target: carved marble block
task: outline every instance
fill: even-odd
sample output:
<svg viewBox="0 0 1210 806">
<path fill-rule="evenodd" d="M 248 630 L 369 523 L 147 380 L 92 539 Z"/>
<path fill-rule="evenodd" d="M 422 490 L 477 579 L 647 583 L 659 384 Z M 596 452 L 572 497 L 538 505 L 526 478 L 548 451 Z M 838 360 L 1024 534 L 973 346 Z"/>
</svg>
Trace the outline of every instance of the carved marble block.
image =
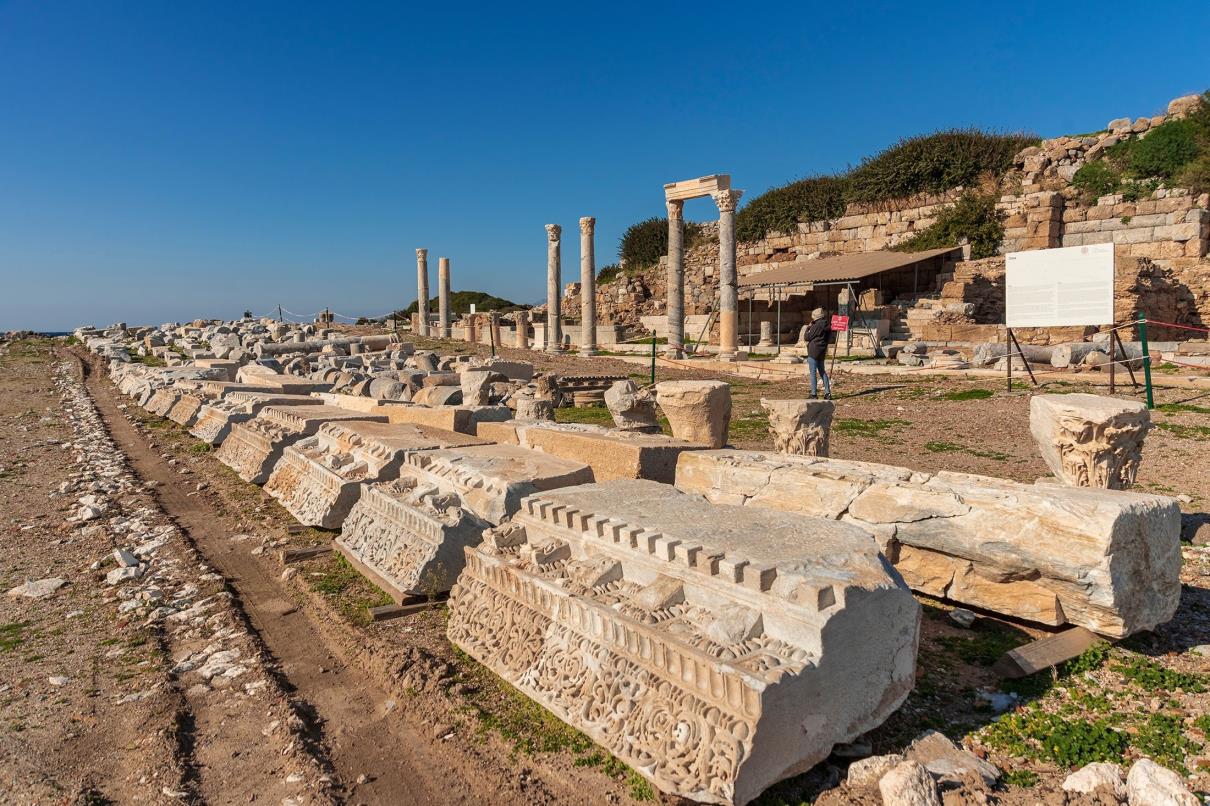
<svg viewBox="0 0 1210 806">
<path fill-rule="evenodd" d="M 1030 405 L 1030 428 L 1044 460 L 1058 479 L 1069 486 L 1126 489 L 1133 485 L 1142 453 L 1143 442 L 1150 425 L 1150 415 L 1143 403 L 1089 394 L 1049 394 L 1033 396 Z"/>
<path fill-rule="evenodd" d="M 583 464 L 514 446 L 487 445 L 410 454 L 401 469 L 399 480 L 368 485 L 346 519 L 336 547 L 355 566 L 398 601 L 410 595 L 429 595 L 449 590 L 465 564 L 464 547 L 478 545 L 485 530 L 517 512 L 524 497 L 537 491 L 592 482 L 591 470 Z"/>
<path fill-rule="evenodd" d="M 835 405 L 829 400 L 773 400 L 761 398 L 761 405 L 769 415 L 769 430 L 774 442 L 774 450 L 783 453 L 811 456 L 827 456 L 830 429 Z"/>
<path fill-rule="evenodd" d="M 660 428 L 658 421 L 654 395 L 650 389 L 639 389 L 631 379 L 616 382 L 604 393 L 605 402 L 617 428 L 621 430 L 645 433 L 660 433 Z"/>
<path fill-rule="evenodd" d="M 526 421 L 555 421 L 555 409 L 554 402 L 550 398 L 537 396 L 529 389 L 521 389 L 513 397 L 516 419 Z"/>
<path fill-rule="evenodd" d="M 712 448 L 721 448 L 726 444 L 732 405 L 729 384 L 721 381 L 665 381 L 656 385 L 657 403 L 667 418 L 674 437 Z"/>
<path fill-rule="evenodd" d="M 323 423 L 315 435 L 303 439 L 285 449 L 265 485 L 265 490 L 276 499 L 303 525 L 338 530 L 358 499 L 365 484 L 396 478 L 405 459 L 411 452 L 483 444 L 482 440 L 462 434 L 424 426 L 375 422 L 339 421 Z"/>
<path fill-rule="evenodd" d="M 1173 616 L 1180 600 L 1180 512 L 1174 499 L 1128 492 L 1070 488 L 1051 483 L 1026 484 L 964 473 L 925 473 L 888 465 L 750 451 L 720 451 L 683 453 L 677 468 L 676 486 L 718 502 L 773 509 L 840 520 L 860 526 L 874 536 L 886 555 L 914 590 L 1022 619 L 1051 625 L 1074 624 L 1117 639 L 1162 624 Z"/>
<path fill-rule="evenodd" d="M 702 450 L 704 446 L 657 434 L 649 434 L 613 429 L 587 424 L 540 422 L 525 422 L 514 420 L 498 423 L 480 423 L 476 429 L 476 435 L 493 442 L 518 445 L 587 464 L 592 468 L 596 482 L 622 478 L 655 480 L 671 484 L 674 479 L 678 455 L 684 451 Z"/>
<path fill-rule="evenodd" d="M 261 392 L 240 391 L 225 393 L 221 399 L 203 405 L 189 433 L 210 445 L 218 445 L 225 441 L 233 425 L 251 420 L 266 406 L 322 406 L 323 400 L 306 395 L 279 395 Z"/>
<path fill-rule="evenodd" d="M 921 610 L 865 533 L 847 524 L 777 512 L 718 505 L 652 481 L 619 480 L 532 495 L 511 522 L 487 532 L 480 547 L 466 549 L 466 566 L 450 598 L 448 633 L 453 642 L 569 724 L 581 730 L 668 793 L 708 803 L 743 804 L 780 779 L 803 772 L 828 756 L 833 748 L 880 724 L 912 689 Z"/>
<path fill-rule="evenodd" d="M 469 434 L 475 434 L 476 424 L 483 422 L 494 422 L 508 420 L 513 416 L 513 412 L 506 406 L 494 405 L 483 406 L 441 405 L 431 407 L 423 405 L 401 406 L 391 406 L 388 412 L 391 423 L 409 423 L 422 425 Z"/>
<path fill-rule="evenodd" d="M 177 381 L 171 385 L 157 390 L 143 407 L 150 413 L 162 417 L 166 417 L 185 392 L 198 389 L 201 385 L 201 381 Z"/>
<path fill-rule="evenodd" d="M 264 485 L 287 447 L 304 438 L 315 434 L 323 423 L 346 420 L 360 420 L 386 423 L 386 416 L 347 410 L 329 406 L 281 406 L 271 405 L 263 408 L 253 419 L 232 426 L 231 431 L 216 453 L 217 458 L 235 471 L 245 481 Z"/>
</svg>

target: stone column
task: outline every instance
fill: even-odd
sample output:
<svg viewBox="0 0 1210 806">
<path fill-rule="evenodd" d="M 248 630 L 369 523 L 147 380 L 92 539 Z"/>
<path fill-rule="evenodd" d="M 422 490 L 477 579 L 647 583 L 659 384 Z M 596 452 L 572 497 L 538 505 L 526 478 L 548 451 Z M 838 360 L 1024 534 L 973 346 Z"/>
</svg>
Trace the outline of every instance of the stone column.
<svg viewBox="0 0 1210 806">
<path fill-rule="evenodd" d="M 439 260 L 439 336 L 446 339 L 451 338 L 450 305 L 450 259 L 442 256 Z"/>
<path fill-rule="evenodd" d="M 545 228 L 548 236 L 548 249 L 547 262 L 548 280 L 546 341 L 545 350 L 552 352 L 562 351 L 561 316 L 560 306 L 561 298 L 561 226 L 556 224 L 546 224 Z"/>
<path fill-rule="evenodd" d="M 719 209 L 720 267 L 719 279 L 720 285 L 719 323 L 720 330 L 719 355 L 720 360 L 735 360 L 738 355 L 738 302 L 736 256 L 735 213 L 738 201 L 742 194 L 740 190 L 729 189 L 711 194 Z"/>
<path fill-rule="evenodd" d="M 491 343 L 497 349 L 502 348 L 501 337 L 501 322 L 499 312 L 493 310 L 488 314 L 489 320 L 489 330 Z"/>
<path fill-rule="evenodd" d="M 761 347 L 774 347 L 773 334 L 773 323 L 770 321 L 760 321 L 760 340 L 756 346 Z"/>
<path fill-rule="evenodd" d="M 581 313 L 582 317 L 580 355 L 590 356 L 597 354 L 596 330 L 595 271 L 595 254 L 594 239 L 595 217 L 582 217 L 579 221 L 581 236 L 580 242 L 581 256 Z"/>
<path fill-rule="evenodd" d="M 418 293 L 418 307 L 417 312 L 419 316 L 420 324 L 418 335 L 427 337 L 429 335 L 428 318 L 429 291 L 427 257 L 427 249 L 423 248 L 416 248 Z"/>
<path fill-rule="evenodd" d="M 668 217 L 667 294 L 667 305 L 668 326 L 666 355 L 671 358 L 682 358 L 684 354 L 684 271 L 683 248 L 683 200 L 666 201 Z"/>
<path fill-rule="evenodd" d="M 473 344 L 478 343 L 478 313 L 468 313 L 466 321 L 466 342 Z"/>
<path fill-rule="evenodd" d="M 515 319 L 516 323 L 515 346 L 519 349 L 529 349 L 529 344 L 528 332 L 529 324 L 529 312 L 526 310 L 520 310 L 516 312 Z"/>
</svg>

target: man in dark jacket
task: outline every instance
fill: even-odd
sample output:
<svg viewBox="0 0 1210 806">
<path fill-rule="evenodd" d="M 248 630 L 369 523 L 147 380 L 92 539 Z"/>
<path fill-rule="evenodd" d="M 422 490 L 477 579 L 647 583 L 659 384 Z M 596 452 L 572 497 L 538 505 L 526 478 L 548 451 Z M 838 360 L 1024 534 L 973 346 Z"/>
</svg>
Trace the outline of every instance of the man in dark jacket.
<svg viewBox="0 0 1210 806">
<path fill-rule="evenodd" d="M 813 399 L 817 398 L 817 382 L 816 373 L 822 378 L 824 390 L 824 399 L 831 400 L 829 377 L 825 369 L 827 346 L 830 329 L 830 323 L 825 311 L 821 308 L 817 308 L 812 313 L 812 322 L 806 329 L 804 336 L 807 346 L 807 360 L 811 397 Z"/>
</svg>

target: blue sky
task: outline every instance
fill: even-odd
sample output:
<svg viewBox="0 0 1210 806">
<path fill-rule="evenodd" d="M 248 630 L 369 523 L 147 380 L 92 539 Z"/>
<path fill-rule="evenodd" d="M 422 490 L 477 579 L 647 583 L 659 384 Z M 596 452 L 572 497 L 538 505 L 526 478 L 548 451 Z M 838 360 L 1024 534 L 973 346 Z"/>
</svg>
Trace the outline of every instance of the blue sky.
<svg viewBox="0 0 1210 806">
<path fill-rule="evenodd" d="M 1210 87 L 1205 42 L 1210 6 L 1205 0 L 1156 4 L 1101 2 L 1095 8 L 1049 3 L 579 3 L 537 4 L 240 2 L 79 2 L 0 0 L 0 328 L 66 329 L 81 323 L 154 322 L 286 309 L 306 313 L 326 306 L 349 315 L 382 313 L 415 299 L 414 248 L 429 247 L 434 290 L 437 255 L 451 256 L 455 289 L 478 289 L 532 303 L 544 296 L 545 223 L 564 225 L 564 281 L 578 274 L 578 217 L 596 215 L 598 265 L 613 261 L 618 237 L 630 223 L 663 213 L 662 183 L 725 172 L 750 196 L 804 175 L 842 169 L 902 137 L 954 126 L 1036 131 L 1044 136 L 1097 129 L 1114 117 L 1156 114 L 1171 98 Z M 691 220 L 712 217 L 713 203 L 702 199 L 686 207 Z"/>
</svg>

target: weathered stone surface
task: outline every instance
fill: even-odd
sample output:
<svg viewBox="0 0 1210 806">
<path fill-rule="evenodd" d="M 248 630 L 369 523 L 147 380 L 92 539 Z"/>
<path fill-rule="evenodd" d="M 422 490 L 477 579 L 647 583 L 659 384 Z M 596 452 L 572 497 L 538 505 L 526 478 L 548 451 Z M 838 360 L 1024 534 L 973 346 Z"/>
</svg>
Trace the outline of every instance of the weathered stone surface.
<svg viewBox="0 0 1210 806">
<path fill-rule="evenodd" d="M 914 740 L 904 752 L 905 759 L 915 761 L 923 765 L 933 777 L 940 781 L 957 783 L 971 775 L 978 775 L 988 787 L 994 786 L 1000 775 L 999 769 L 989 762 L 981 759 L 957 745 L 945 735 L 937 731 L 929 730 Z"/>
<path fill-rule="evenodd" d="M 720 381 L 667 381 L 656 384 L 657 402 L 668 419 L 674 437 L 713 448 L 721 448 L 726 444 L 731 408 L 730 384 Z"/>
<path fill-rule="evenodd" d="M 409 423 L 434 427 L 466 434 L 474 434 L 478 423 L 508 421 L 514 413 L 506 406 L 447 406 L 429 407 L 416 405 L 414 406 L 392 406 L 384 410 L 392 423 Z"/>
<path fill-rule="evenodd" d="M 345 420 L 365 420 L 377 422 L 387 422 L 387 416 L 353 411 L 330 406 L 281 406 L 271 405 L 265 407 L 251 420 L 232 426 L 230 435 L 224 440 L 216 453 L 217 458 L 235 471 L 245 481 L 263 485 L 267 481 L 274 467 L 281 458 L 285 448 L 308 436 L 315 434 L 324 423 Z"/>
<path fill-rule="evenodd" d="M 525 422 L 514 420 L 500 423 L 480 423 L 476 429 L 477 436 L 494 442 L 518 445 L 587 464 L 592 468 L 596 482 L 617 479 L 644 479 L 672 483 L 680 452 L 700 450 L 703 446 L 658 434 L 647 434 L 616 430 L 587 424 L 561 424 L 550 422 Z"/>
<path fill-rule="evenodd" d="M 1119 800 L 1125 799 L 1127 794 L 1121 767 L 1116 764 L 1100 762 L 1092 762 L 1067 776 L 1061 786 L 1064 791 L 1091 795 L 1101 789 Z"/>
<path fill-rule="evenodd" d="M 900 754 L 895 753 L 884 755 L 874 756 L 855 761 L 849 766 L 846 781 L 849 787 L 861 787 L 875 785 L 892 769 L 905 761 L 904 757 Z"/>
<path fill-rule="evenodd" d="M 279 395 L 268 393 L 240 391 L 227 393 L 221 399 L 203 405 L 190 431 L 193 436 L 212 445 L 218 445 L 225 441 L 233 425 L 251 420 L 266 406 L 316 406 L 324 404 L 322 400 L 306 395 Z"/>
<path fill-rule="evenodd" d="M 1141 758 L 1133 764 L 1128 774 L 1126 784 L 1127 796 L 1130 806 L 1200 806 L 1200 799 L 1189 791 L 1180 775 L 1157 764 L 1149 759 Z"/>
<path fill-rule="evenodd" d="M 358 499 L 364 484 L 397 478 L 401 464 L 413 452 L 482 444 L 482 440 L 467 435 L 425 426 L 376 422 L 324 422 L 316 434 L 285 448 L 282 458 L 275 466 L 264 489 L 276 499 L 302 524 L 329 529 L 339 528 Z"/>
<path fill-rule="evenodd" d="M 498 524 L 518 511 L 524 497 L 539 491 L 592 482 L 591 471 L 586 465 L 514 446 L 485 445 L 474 447 L 418 453 L 409 456 L 396 481 L 369 485 L 347 519 L 336 546 L 354 565 L 398 601 L 412 594 L 430 595 L 450 590 L 465 564 L 464 547 L 479 545 L 484 530 Z"/>
<path fill-rule="evenodd" d="M 884 806 L 941 806 L 942 801 L 937 791 L 937 786 L 923 765 L 914 761 L 905 761 L 886 773 L 879 782 L 879 789 Z"/>
<path fill-rule="evenodd" d="M 812 456 L 827 456 L 830 427 L 834 411 L 834 404 L 827 400 L 771 400 L 761 398 L 761 404 L 769 416 L 769 430 L 774 442 L 775 450 L 782 453 Z"/>
<path fill-rule="evenodd" d="M 1180 598 L 1179 509 L 1173 499 L 1127 492 L 1070 488 L 1046 483 L 1032 485 L 962 473 L 923 473 L 886 465 L 748 451 L 698 451 L 681 454 L 676 475 L 676 486 L 722 503 L 750 505 L 843 520 L 859 525 L 873 535 L 912 589 L 1012 616 L 1053 625 L 1072 623 L 1110 637 L 1121 637 L 1165 623 L 1174 613 Z"/>
<path fill-rule="evenodd" d="M 552 399 L 540 397 L 527 390 L 520 390 L 513 398 L 516 419 L 524 421 L 555 421 L 555 407 Z"/>
<path fill-rule="evenodd" d="M 621 480 L 532 495 L 509 524 L 488 531 L 480 547 L 466 549 L 467 564 L 450 597 L 449 636 L 456 644 L 565 721 L 583 731 L 665 791 L 704 802 L 745 804 L 773 782 L 806 770 L 827 756 L 835 744 L 849 741 L 884 720 L 906 697 L 913 683 L 920 609 L 865 534 L 845 524 L 762 510 L 714 505 L 664 484 Z"/>
<path fill-rule="evenodd" d="M 639 389 L 632 380 L 615 381 L 604 395 L 604 401 L 610 412 L 617 428 L 621 430 L 648 433 L 658 433 L 660 429 L 657 417 L 654 394 L 648 389 Z"/>
<path fill-rule="evenodd" d="M 1150 414 L 1143 403 L 1089 394 L 1048 394 L 1034 396 L 1030 403 L 1030 429 L 1048 466 L 1061 481 L 1069 486 L 1126 489 L 1132 486 L 1142 454 L 1143 441 L 1150 426 Z"/>
<path fill-rule="evenodd" d="M 463 400 L 463 392 L 460 385 L 429 385 L 425 384 L 422 388 L 412 395 L 412 402 L 422 406 L 438 407 L 460 405 Z"/>
<path fill-rule="evenodd" d="M 493 371 L 484 369 L 469 369 L 460 373 L 462 397 L 462 404 L 472 406 L 487 406 L 490 398 L 490 385 L 493 379 Z"/>
</svg>

